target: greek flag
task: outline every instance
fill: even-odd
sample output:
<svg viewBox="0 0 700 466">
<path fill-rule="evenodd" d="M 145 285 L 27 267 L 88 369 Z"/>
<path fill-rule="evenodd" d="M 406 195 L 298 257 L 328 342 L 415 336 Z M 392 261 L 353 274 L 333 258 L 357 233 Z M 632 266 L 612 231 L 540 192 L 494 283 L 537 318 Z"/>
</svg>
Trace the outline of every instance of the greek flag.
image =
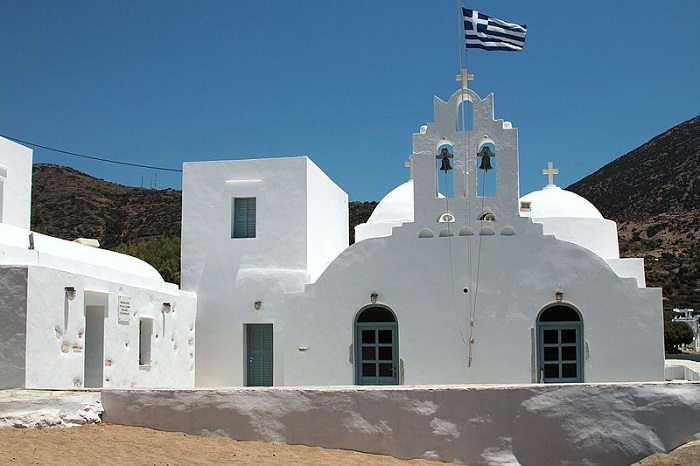
<svg viewBox="0 0 700 466">
<path fill-rule="evenodd" d="M 493 18 L 473 10 L 463 8 L 464 24 L 466 43 L 466 48 L 480 48 L 486 50 L 493 50 L 516 51 L 522 50 L 524 44 L 527 25 L 520 25 Z"/>
</svg>

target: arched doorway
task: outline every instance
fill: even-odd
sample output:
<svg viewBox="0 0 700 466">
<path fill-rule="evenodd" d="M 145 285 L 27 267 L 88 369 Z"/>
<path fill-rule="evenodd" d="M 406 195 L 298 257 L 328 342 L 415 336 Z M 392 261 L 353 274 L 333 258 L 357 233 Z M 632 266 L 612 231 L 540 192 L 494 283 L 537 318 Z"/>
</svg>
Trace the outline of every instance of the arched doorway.
<svg viewBox="0 0 700 466">
<path fill-rule="evenodd" d="M 582 347 L 582 324 L 581 317 L 575 308 L 570 306 L 558 304 L 545 308 L 540 314 L 537 321 L 538 335 L 538 357 L 539 379 L 540 383 L 564 383 L 583 382 Z"/>
<path fill-rule="evenodd" d="M 389 308 L 374 305 L 361 310 L 357 315 L 355 323 L 355 379 L 357 385 L 397 385 L 399 380 L 398 359 L 398 327 L 395 315 Z"/>
</svg>

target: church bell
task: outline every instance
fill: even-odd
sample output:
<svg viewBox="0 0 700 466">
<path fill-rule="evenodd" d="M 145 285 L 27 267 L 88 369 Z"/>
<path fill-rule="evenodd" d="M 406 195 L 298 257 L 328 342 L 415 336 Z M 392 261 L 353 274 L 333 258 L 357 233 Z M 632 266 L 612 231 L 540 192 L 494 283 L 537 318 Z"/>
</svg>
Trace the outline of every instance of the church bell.
<svg viewBox="0 0 700 466">
<path fill-rule="evenodd" d="M 481 151 L 477 155 L 481 157 L 481 161 L 479 169 L 487 171 L 493 168 L 490 162 L 490 158 L 495 155 L 488 146 L 484 146 Z"/>
<path fill-rule="evenodd" d="M 443 171 L 447 171 L 452 170 L 452 167 L 450 163 L 449 159 L 453 157 L 453 154 L 449 153 L 448 149 L 445 147 L 443 147 L 440 154 L 435 158 L 441 159 L 441 165 L 440 170 Z"/>
<path fill-rule="evenodd" d="M 452 168 L 449 159 L 443 157 L 440 170 L 443 171 L 447 171 L 452 170 Z"/>
</svg>

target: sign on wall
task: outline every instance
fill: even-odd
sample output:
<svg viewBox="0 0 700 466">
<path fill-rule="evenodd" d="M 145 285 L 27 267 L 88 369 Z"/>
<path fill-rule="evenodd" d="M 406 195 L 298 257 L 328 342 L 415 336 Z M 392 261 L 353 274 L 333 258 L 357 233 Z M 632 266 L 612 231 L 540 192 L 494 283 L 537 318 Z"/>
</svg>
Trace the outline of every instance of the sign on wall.
<svg viewBox="0 0 700 466">
<path fill-rule="evenodd" d="M 118 322 L 121 323 L 128 324 L 130 320 L 131 308 L 130 297 L 126 296 L 121 296 L 121 294 L 118 298 Z"/>
</svg>

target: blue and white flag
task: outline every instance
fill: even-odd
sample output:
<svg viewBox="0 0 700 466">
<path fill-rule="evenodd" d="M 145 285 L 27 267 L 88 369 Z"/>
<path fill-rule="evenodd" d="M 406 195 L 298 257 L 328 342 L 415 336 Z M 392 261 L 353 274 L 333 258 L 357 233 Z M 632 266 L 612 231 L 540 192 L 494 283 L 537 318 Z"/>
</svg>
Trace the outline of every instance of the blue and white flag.
<svg viewBox="0 0 700 466">
<path fill-rule="evenodd" d="M 527 26 L 507 22 L 499 19 L 493 18 L 473 10 L 463 8 L 464 24 L 466 43 L 466 48 L 480 48 L 486 50 L 518 51 L 523 49 Z"/>
</svg>

